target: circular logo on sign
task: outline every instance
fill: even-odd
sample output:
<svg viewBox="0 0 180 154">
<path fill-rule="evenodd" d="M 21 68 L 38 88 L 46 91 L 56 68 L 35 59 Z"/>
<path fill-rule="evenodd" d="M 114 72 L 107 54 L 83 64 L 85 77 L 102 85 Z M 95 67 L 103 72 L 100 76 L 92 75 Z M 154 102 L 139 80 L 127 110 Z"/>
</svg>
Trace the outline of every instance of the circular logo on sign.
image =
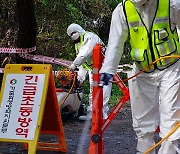
<svg viewBox="0 0 180 154">
<path fill-rule="evenodd" d="M 14 85 L 18 82 L 17 81 L 16 79 L 12 79 L 11 81 L 10 79 L 10 84 L 13 85 Z"/>
</svg>

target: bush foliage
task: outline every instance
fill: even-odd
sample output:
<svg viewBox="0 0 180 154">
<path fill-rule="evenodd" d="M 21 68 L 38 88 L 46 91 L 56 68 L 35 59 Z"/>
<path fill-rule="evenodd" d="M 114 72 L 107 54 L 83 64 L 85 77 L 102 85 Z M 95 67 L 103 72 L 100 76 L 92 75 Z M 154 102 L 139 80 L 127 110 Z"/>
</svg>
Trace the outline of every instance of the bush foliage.
<svg viewBox="0 0 180 154">
<path fill-rule="evenodd" d="M 17 47 L 19 30 L 20 28 L 19 24 L 21 13 L 18 17 L 19 7 L 17 7 L 17 2 L 21 2 L 22 6 L 26 2 L 34 5 L 34 11 L 36 19 L 37 25 L 37 32 L 36 41 L 37 51 L 33 54 L 39 54 L 69 60 L 73 60 L 75 57 L 74 47 L 70 39 L 66 34 L 66 30 L 69 24 L 74 23 L 80 24 L 86 30 L 95 32 L 103 40 L 105 44 L 107 44 L 110 24 L 112 12 L 121 0 L 1 0 L 0 7 L 0 47 Z M 2 68 L 7 63 L 17 63 L 17 56 L 12 54 L 0 54 L 0 62 Z M 125 53 L 122 59 L 122 63 L 129 63 L 132 61 L 129 57 L 129 48 L 128 43 L 125 47 Z M 3 63 L 6 57 L 10 57 L 6 63 Z M 62 65 L 55 68 L 61 69 Z M 116 93 L 116 87 L 113 91 Z M 25 4 L 28 5 L 28 3 Z"/>
</svg>

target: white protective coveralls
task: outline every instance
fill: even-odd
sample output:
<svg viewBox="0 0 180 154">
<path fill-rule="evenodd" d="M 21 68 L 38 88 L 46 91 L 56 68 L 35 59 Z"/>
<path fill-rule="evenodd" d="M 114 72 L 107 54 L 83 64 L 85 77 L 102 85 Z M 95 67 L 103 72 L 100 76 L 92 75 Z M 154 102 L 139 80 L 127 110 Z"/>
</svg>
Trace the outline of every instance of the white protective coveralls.
<svg viewBox="0 0 180 154">
<path fill-rule="evenodd" d="M 154 145 L 154 133 L 158 125 L 160 126 L 160 137 L 163 138 L 170 132 L 177 121 L 180 121 L 180 60 L 176 62 L 176 63 L 162 71 L 156 70 L 151 73 L 143 73 L 138 76 L 132 80 L 132 93 L 130 94 L 131 100 L 131 104 L 133 123 L 133 127 L 136 133 L 138 139 L 137 144 L 137 153 L 142 153 L 144 152 Z M 122 3 L 120 3 L 113 12 L 112 17 L 109 36 L 108 44 L 105 58 L 104 63 L 99 73 L 104 73 L 115 74 L 117 70 L 120 59 L 123 53 L 123 49 L 124 43 L 127 39 L 128 35 L 128 29 L 126 19 L 124 14 L 123 7 Z M 158 0 L 132 0 L 146 25 L 149 31 L 156 11 Z M 175 154 L 177 149 L 177 141 L 180 137 L 180 129 L 179 129 L 165 141 L 162 144 L 159 150 L 158 154 Z M 180 0 L 170 0 L 170 15 L 171 29 L 174 29 L 176 25 L 180 29 Z M 140 70 L 135 66 L 133 70 L 134 75 Z M 155 151 L 150 152 L 155 154 Z"/>
<path fill-rule="evenodd" d="M 80 46 L 80 43 L 78 43 L 78 48 L 79 50 L 75 59 L 73 62 L 74 66 L 77 67 L 78 67 L 78 79 L 81 83 L 82 82 L 85 80 L 87 73 L 89 77 L 90 90 L 89 97 L 89 105 L 87 109 L 88 112 L 92 112 L 92 95 L 93 81 L 93 77 L 92 70 L 87 70 L 86 68 L 82 67 L 82 64 L 85 62 L 89 63 L 91 62 L 92 64 L 92 55 L 93 49 L 96 45 L 97 44 L 101 44 L 103 43 L 101 39 L 95 34 L 91 32 L 85 32 L 85 31 L 80 25 L 72 23 L 67 29 L 67 33 L 72 39 L 73 40 L 77 40 L 80 35 L 85 33 L 84 37 L 84 41 L 83 45 Z M 108 104 L 109 99 L 111 94 L 111 90 L 112 84 L 110 84 L 106 86 L 103 86 L 103 119 L 106 119 L 107 117 L 107 112 L 109 111 Z M 91 119 L 91 114 L 89 114 L 90 116 Z"/>
</svg>

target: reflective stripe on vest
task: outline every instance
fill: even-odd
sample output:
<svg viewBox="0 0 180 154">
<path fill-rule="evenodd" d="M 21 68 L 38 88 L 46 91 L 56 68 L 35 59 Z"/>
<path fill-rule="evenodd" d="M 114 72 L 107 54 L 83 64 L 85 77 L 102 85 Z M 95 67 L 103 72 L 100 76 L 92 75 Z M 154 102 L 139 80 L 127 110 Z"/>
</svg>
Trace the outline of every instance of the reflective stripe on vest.
<svg viewBox="0 0 180 154">
<path fill-rule="evenodd" d="M 173 31 L 171 31 L 169 19 L 169 0 L 158 0 L 157 9 L 150 32 L 148 32 L 147 28 L 141 18 L 135 7 L 131 1 L 129 0 L 124 0 L 123 3 L 124 10 L 128 24 L 130 35 L 130 44 L 132 49 L 131 52 L 131 56 L 140 70 L 141 70 L 150 64 L 157 59 L 169 55 L 180 55 L 180 44 L 178 38 L 177 29 Z M 172 58 L 169 58 L 161 60 L 152 66 L 151 67 L 147 72 L 151 72 L 155 69 L 163 70 L 164 69 L 170 66 L 178 60 L 179 59 Z"/>
<path fill-rule="evenodd" d="M 81 47 L 84 43 L 84 35 L 88 33 L 89 32 L 86 32 L 80 35 L 80 42 L 78 47 L 78 44 L 75 44 L 76 55 L 77 54 L 79 53 L 79 47 Z M 86 62 L 85 61 L 82 65 L 85 69 L 90 70 L 92 70 L 92 58 L 89 58 L 88 61 L 90 61 L 91 64 L 89 64 Z"/>
</svg>

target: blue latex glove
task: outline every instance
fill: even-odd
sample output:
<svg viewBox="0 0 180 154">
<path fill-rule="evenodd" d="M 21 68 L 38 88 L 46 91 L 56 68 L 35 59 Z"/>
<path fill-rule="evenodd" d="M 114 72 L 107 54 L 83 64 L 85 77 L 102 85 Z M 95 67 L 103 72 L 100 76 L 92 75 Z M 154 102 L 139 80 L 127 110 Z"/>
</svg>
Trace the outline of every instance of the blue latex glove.
<svg viewBox="0 0 180 154">
<path fill-rule="evenodd" d="M 108 85 L 109 81 L 113 76 L 112 74 L 107 73 L 104 73 L 100 74 L 100 82 L 104 84 L 102 85 Z"/>
</svg>

